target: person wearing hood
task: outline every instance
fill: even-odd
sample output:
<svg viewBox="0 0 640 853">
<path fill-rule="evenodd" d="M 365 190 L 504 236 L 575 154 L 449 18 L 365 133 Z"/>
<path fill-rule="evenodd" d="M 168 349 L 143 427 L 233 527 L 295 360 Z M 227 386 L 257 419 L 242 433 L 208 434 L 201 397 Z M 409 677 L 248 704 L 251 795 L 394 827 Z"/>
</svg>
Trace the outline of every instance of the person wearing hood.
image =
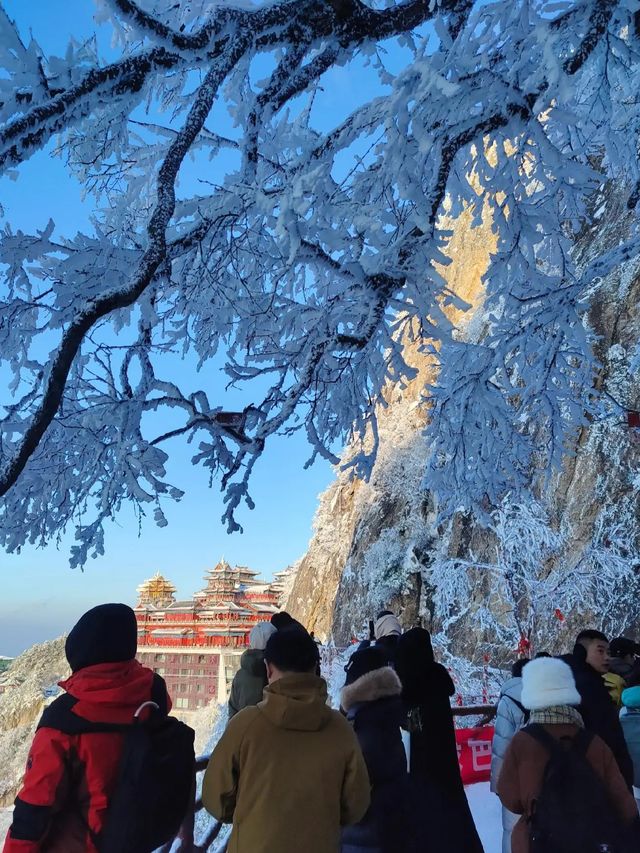
<svg viewBox="0 0 640 853">
<path fill-rule="evenodd" d="M 521 702 L 522 686 L 522 671 L 529 662 L 527 658 L 517 660 L 512 666 L 512 677 L 506 681 L 501 690 L 496 713 L 491 763 L 490 789 L 493 793 L 497 793 L 497 784 L 501 768 L 509 743 L 517 731 L 524 726 L 528 718 L 528 712 Z M 511 812 L 503 806 L 502 811 L 502 853 L 511 853 L 511 833 L 520 816 Z"/>
<path fill-rule="evenodd" d="M 581 698 L 579 710 L 586 728 L 599 736 L 609 746 L 615 757 L 621 772 L 630 790 L 633 782 L 633 765 L 624 738 L 616 705 L 612 701 L 604 681 L 603 677 L 609 670 L 610 659 L 608 638 L 601 632 L 593 628 L 579 632 L 572 654 L 561 658 L 571 667 L 577 688 Z"/>
<path fill-rule="evenodd" d="M 277 631 L 269 637 L 264 653 L 269 684 L 257 706 L 248 706 L 233 717 L 213 752 L 204 777 L 202 799 L 207 811 L 221 821 L 233 824 L 228 849 L 230 853 L 339 853 L 342 827 L 362 819 L 370 804 L 370 786 L 366 765 L 352 727 L 342 714 L 327 707 L 327 683 L 315 674 L 319 655 L 317 646 L 306 632 L 293 629 Z"/>
<path fill-rule="evenodd" d="M 541 658 L 528 663 L 523 672 L 522 703 L 530 711 L 529 726 L 515 734 L 508 747 L 498 780 L 497 791 L 503 806 L 520 817 L 512 833 L 512 853 L 531 853 L 531 836 L 539 831 L 536 819 L 540 813 L 544 785 L 553 781 L 553 773 L 547 774 L 546 769 L 553 753 L 545 742 L 550 739 L 567 749 L 580 737 L 585 745 L 577 748 L 595 773 L 594 777 L 581 775 L 601 807 L 592 810 L 597 819 L 606 806 L 603 797 L 615 813 L 616 823 L 632 832 L 637 818 L 635 802 L 627 788 L 611 750 L 598 735 L 585 732 L 584 722 L 578 708 L 582 700 L 570 668 L 564 660 L 551 658 Z M 588 835 L 590 828 L 587 824 L 593 804 L 584 803 L 586 811 L 581 825 L 556 826 L 555 833 L 576 837 L 577 832 Z M 557 821 L 568 820 L 562 802 L 555 802 L 553 814 Z M 548 837 L 539 838 L 537 849 L 547 850 Z M 596 791 L 593 780 L 596 776 L 600 787 Z M 584 845 L 579 850 L 601 849 Z M 637 850 L 635 846 L 614 849 Z M 553 850 L 566 848 L 552 845 Z"/>
<path fill-rule="evenodd" d="M 263 697 L 263 691 L 268 682 L 264 658 L 264 650 L 269 637 L 277 630 L 270 622 L 260 622 L 254 626 L 249 635 L 249 648 L 241 655 L 240 668 L 233 678 L 228 704 L 228 714 L 229 720 L 239 711 L 249 705 L 256 705 Z"/>
<path fill-rule="evenodd" d="M 626 687 L 622 694 L 622 709 L 620 713 L 620 721 L 628 750 L 631 756 L 634 770 L 633 793 L 640 812 L 640 676 L 636 681 L 630 681 L 630 686 Z"/>
<path fill-rule="evenodd" d="M 119 731 L 70 734 L 57 725 L 71 714 L 78 718 L 80 729 L 85 722 L 124 725 L 132 723 L 136 712 L 143 703 L 152 700 L 167 714 L 171 706 L 164 680 L 134 659 L 137 649 L 137 625 L 134 611 L 126 605 L 113 603 L 94 607 L 82 616 L 66 638 L 65 653 L 73 675 L 59 684 L 65 694 L 46 708 L 38 726 L 28 757 L 23 785 L 15 801 L 13 820 L 4 845 L 5 853 L 96 853 L 95 840 L 104 828 L 110 800 L 117 784 L 120 757 L 125 735 Z M 68 698 L 72 696 L 72 711 L 68 710 Z"/>
<path fill-rule="evenodd" d="M 343 830 L 341 853 L 416 853 L 419 849 L 416 836 L 414 804 L 400 728 L 404 717 L 401 697 L 402 687 L 397 674 L 388 666 L 384 651 L 374 646 L 354 652 L 346 668 L 346 681 L 341 693 L 341 705 L 349 721 L 353 726 L 365 759 L 371 785 L 371 805 L 361 821 Z"/>
<path fill-rule="evenodd" d="M 402 696 L 406 713 L 406 725 L 410 733 L 410 775 L 423 799 L 423 811 L 429 815 L 430 833 L 434 851 L 445 850 L 449 853 L 482 853 L 483 849 L 469 807 L 461 779 L 450 698 L 456 692 L 452 680 L 446 669 L 435 661 L 429 631 L 415 626 L 399 638 L 395 660 L 395 668 L 402 684 Z"/>
<path fill-rule="evenodd" d="M 378 614 L 374 623 L 374 630 L 375 646 L 382 650 L 386 655 L 388 664 L 393 666 L 400 637 L 402 633 L 402 628 L 398 619 L 390 610 L 384 610 Z"/>
</svg>

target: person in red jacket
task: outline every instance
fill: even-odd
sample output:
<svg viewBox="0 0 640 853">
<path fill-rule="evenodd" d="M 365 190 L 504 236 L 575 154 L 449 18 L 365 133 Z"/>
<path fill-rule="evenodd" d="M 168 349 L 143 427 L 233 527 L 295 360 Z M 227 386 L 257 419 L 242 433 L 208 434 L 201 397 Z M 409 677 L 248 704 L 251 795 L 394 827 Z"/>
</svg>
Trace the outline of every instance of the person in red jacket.
<svg viewBox="0 0 640 853">
<path fill-rule="evenodd" d="M 60 683 L 65 693 L 45 709 L 34 738 L 27 762 L 23 785 L 15 801 L 13 820 L 4 845 L 4 853 L 96 853 L 96 840 L 104 826 L 111 796 L 116 784 L 124 735 L 122 731 L 99 731 L 101 724 L 130 724 L 137 709 L 146 701 L 153 700 L 165 714 L 171 708 L 164 679 L 135 660 L 137 648 L 137 626 L 134 611 L 125 604 L 104 604 L 90 610 L 81 617 L 68 636 L 65 651 L 73 675 Z"/>
</svg>

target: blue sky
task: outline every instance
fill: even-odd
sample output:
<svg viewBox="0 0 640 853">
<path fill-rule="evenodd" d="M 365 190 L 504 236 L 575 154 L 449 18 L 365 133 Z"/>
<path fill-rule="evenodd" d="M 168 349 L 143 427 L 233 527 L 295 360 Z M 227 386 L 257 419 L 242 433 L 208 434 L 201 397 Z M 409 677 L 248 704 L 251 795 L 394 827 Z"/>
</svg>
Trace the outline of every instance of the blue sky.
<svg viewBox="0 0 640 853">
<path fill-rule="evenodd" d="M 0 554 L 3 595 L 0 599 L 0 654 L 16 654 L 34 642 L 60 635 L 88 607 L 108 599 L 134 603 L 136 585 L 156 571 L 161 571 L 176 584 L 180 596 L 188 596 L 201 586 L 203 573 L 223 555 L 230 561 L 250 565 L 267 577 L 294 561 L 306 551 L 318 495 L 335 477 L 328 463 L 319 461 L 308 470 L 302 469 L 310 451 L 301 435 L 274 440 L 256 469 L 251 490 L 257 509 L 238 514 L 245 534 L 228 536 L 220 521 L 223 505 L 217 482 L 209 489 L 207 473 L 190 465 L 191 448 L 174 441 L 169 468 L 170 481 L 187 492 L 181 503 L 164 505 L 169 526 L 159 529 L 149 517 L 139 530 L 133 514 L 122 513 L 106 533 L 106 556 L 90 561 L 83 571 L 69 569 L 68 552 L 74 536 L 71 531 L 58 544 L 43 549 L 25 548 L 20 555 Z M 0 178 L 1 228 L 5 223 L 29 231 L 44 227 L 51 216 L 60 235 L 88 229 L 92 200 L 82 200 L 81 187 L 66 171 L 63 163 L 46 149 L 21 166 L 16 179 Z M 94 24 L 92 0 L 1 0 L 10 18 L 16 21 L 23 40 L 28 43 L 31 33 L 45 52 L 63 55 L 70 35 L 81 41 L 96 33 L 101 55 L 109 60 L 115 55 L 110 46 L 111 28 Z M 363 99 L 380 92 L 372 71 L 359 62 L 333 70 L 313 103 L 317 125 L 335 125 Z M 388 70 L 398 70 L 406 60 L 403 49 L 393 43 L 386 58 Z M 207 387 L 223 387 L 226 378 L 210 368 L 206 380 Z M 188 172 L 181 175 L 180 193 L 198 176 Z"/>
<path fill-rule="evenodd" d="M 217 482 L 210 490 L 207 473 L 190 465 L 191 448 L 174 442 L 169 471 L 173 481 L 187 493 L 179 504 L 166 504 L 168 527 L 159 529 L 149 517 L 139 534 L 137 520 L 124 512 L 107 532 L 106 556 L 90 561 L 83 572 L 69 569 L 67 556 L 73 537 L 71 532 L 58 544 L 43 549 L 25 548 L 19 556 L 0 553 L 2 593 L 0 600 L 0 654 L 17 654 L 32 643 L 62 634 L 86 608 L 107 599 L 134 603 L 136 585 L 158 570 L 168 575 L 185 597 L 202 586 L 202 574 L 223 555 L 230 561 L 250 565 L 268 577 L 305 553 L 318 495 L 334 477 L 331 467 L 322 461 L 306 471 L 302 469 L 310 451 L 302 437 L 275 440 L 265 458 L 257 464 L 252 491 L 257 509 L 240 513 L 245 533 L 228 536 L 220 522 L 223 505 Z M 59 232 L 68 234 L 87 227 L 90 205 L 82 201 L 80 185 L 66 173 L 63 162 L 42 151 L 21 167 L 16 180 L 0 179 L 0 198 L 4 212 L 0 227 L 6 222 L 26 230 L 45 226 L 51 215 Z M 109 29 L 95 27 L 91 0 L 4 0 L 5 11 L 17 22 L 24 40 L 28 41 L 30 31 L 45 51 L 63 53 L 69 34 L 84 39 L 97 29 L 103 54 L 109 52 Z"/>
</svg>

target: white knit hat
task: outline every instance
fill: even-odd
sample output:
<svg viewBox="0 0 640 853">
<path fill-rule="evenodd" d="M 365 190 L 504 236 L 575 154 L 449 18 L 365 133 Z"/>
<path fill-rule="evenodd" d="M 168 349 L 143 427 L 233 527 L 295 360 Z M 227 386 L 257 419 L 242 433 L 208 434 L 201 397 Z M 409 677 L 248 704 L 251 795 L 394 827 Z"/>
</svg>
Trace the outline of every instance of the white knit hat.
<svg viewBox="0 0 640 853">
<path fill-rule="evenodd" d="M 568 664 L 558 658 L 538 658 L 527 663 L 522 672 L 522 690 L 521 701 L 525 708 L 532 710 L 539 710 L 559 705 L 578 706 L 581 702 L 581 697 L 576 688 L 573 674 Z"/>
<path fill-rule="evenodd" d="M 276 632 L 275 627 L 269 622 L 259 622 L 252 629 L 249 636 L 249 646 L 253 649 L 264 650 L 270 636 Z"/>
<path fill-rule="evenodd" d="M 379 617 L 376 621 L 374 627 L 374 634 L 376 639 L 380 639 L 382 637 L 392 635 L 401 635 L 402 629 L 398 619 L 392 614 L 386 614 Z"/>
</svg>

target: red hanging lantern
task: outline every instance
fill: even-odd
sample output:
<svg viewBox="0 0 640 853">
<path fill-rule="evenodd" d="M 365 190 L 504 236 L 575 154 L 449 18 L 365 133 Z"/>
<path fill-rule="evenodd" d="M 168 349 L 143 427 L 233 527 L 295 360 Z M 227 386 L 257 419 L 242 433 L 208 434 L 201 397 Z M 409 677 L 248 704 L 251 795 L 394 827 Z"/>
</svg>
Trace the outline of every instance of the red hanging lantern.
<svg viewBox="0 0 640 853">
<path fill-rule="evenodd" d="M 640 428 L 640 411 L 629 410 L 627 413 L 627 423 L 628 427 L 636 429 Z"/>
<path fill-rule="evenodd" d="M 556 617 L 560 623 L 565 621 L 565 617 L 561 610 L 557 607 L 554 611 L 555 618 Z"/>
<path fill-rule="evenodd" d="M 517 651 L 518 657 L 528 657 L 530 652 L 531 646 L 530 640 L 524 635 L 521 635 L 517 646 Z"/>
</svg>

